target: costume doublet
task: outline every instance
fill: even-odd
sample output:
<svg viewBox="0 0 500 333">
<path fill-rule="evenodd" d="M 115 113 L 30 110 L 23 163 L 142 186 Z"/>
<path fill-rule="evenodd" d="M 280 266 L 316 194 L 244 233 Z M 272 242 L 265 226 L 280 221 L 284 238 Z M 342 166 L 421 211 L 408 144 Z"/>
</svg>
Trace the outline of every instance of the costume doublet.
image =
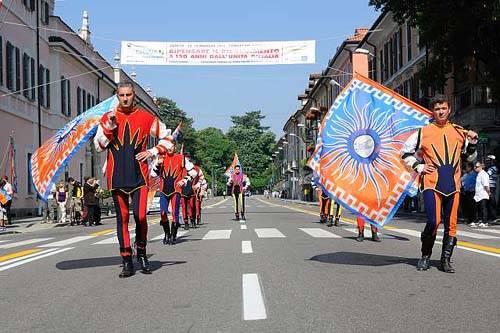
<svg viewBox="0 0 500 333">
<path fill-rule="evenodd" d="M 138 255 L 145 252 L 147 237 L 147 226 L 146 213 L 148 186 L 148 161 L 139 162 L 136 158 L 137 154 L 146 150 L 150 137 L 162 137 L 168 134 L 164 124 L 156 117 L 142 108 L 134 107 L 129 111 L 117 107 L 115 114 L 116 126 L 113 126 L 109 118 L 110 113 L 104 114 L 98 127 L 94 141 L 97 151 L 107 150 L 106 177 L 108 187 L 111 191 L 117 212 L 117 234 L 120 246 L 120 252 L 123 257 L 128 259 L 132 254 L 128 225 L 129 221 L 129 198 L 132 202 L 134 218 L 136 223 L 136 243 Z M 158 150 L 154 148 L 149 151 L 154 155 L 158 154 Z"/>
</svg>

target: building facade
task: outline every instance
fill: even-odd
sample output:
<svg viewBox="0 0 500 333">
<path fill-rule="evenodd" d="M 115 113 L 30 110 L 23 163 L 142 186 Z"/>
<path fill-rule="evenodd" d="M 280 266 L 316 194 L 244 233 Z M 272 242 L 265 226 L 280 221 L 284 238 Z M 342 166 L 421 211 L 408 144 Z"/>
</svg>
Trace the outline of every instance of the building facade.
<svg viewBox="0 0 500 333">
<path fill-rule="evenodd" d="M 15 169 L 17 176 L 17 193 L 13 205 L 14 214 L 18 216 L 28 216 L 36 213 L 40 204 L 32 185 L 29 169 L 29 160 L 38 146 L 76 116 L 114 94 L 117 81 L 131 79 L 115 64 L 111 64 L 100 55 L 92 46 L 87 12 L 83 14 L 82 27 L 79 32 L 73 31 L 60 17 L 54 16 L 54 1 L 34 0 L 14 0 L 9 7 L 3 6 L 1 10 L 5 18 L 0 28 L 0 118 L 0 156 L 6 156 L 8 143 L 13 140 L 15 148 Z M 77 153 L 66 168 L 62 178 L 72 177 L 80 181 L 86 176 L 102 177 L 101 167 L 105 157 L 97 155 L 91 143 Z M 140 105 L 154 113 L 158 112 L 152 97 L 137 83 L 136 90 Z M 35 32 L 37 14 L 36 1 L 38 1 L 39 25 L 39 35 Z M 5 157 L 0 172 L 4 173 L 6 169 Z M 39 54 L 39 65 L 37 70 L 37 54 Z"/>
</svg>

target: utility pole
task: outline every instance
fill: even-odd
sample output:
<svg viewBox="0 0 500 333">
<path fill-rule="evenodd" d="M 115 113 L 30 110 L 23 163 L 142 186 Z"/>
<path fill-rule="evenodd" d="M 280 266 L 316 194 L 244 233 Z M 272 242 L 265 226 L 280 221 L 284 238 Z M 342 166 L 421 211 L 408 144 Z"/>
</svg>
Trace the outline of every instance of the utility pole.
<svg viewBox="0 0 500 333">
<path fill-rule="evenodd" d="M 40 77 L 40 22 L 40 0 L 35 0 L 36 25 L 36 67 L 35 72 L 36 70 L 36 80 L 38 88 L 36 89 L 37 103 L 37 114 L 38 136 L 38 147 L 40 147 L 42 143 L 42 135 L 41 130 L 42 132 L 41 119 L 41 109 L 40 90 L 44 88 L 40 86 L 41 82 Z"/>
</svg>

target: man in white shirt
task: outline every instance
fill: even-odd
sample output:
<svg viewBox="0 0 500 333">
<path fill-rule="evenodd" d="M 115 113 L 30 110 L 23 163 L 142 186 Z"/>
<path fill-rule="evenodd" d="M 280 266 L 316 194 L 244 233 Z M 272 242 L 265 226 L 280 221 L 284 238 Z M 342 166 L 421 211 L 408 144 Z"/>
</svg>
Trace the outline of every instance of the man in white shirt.
<svg viewBox="0 0 500 333">
<path fill-rule="evenodd" d="M 474 201 L 476 202 L 477 222 L 469 224 L 469 226 L 474 227 L 486 227 L 489 225 L 486 223 L 488 215 L 488 203 L 490 194 L 489 181 L 489 177 L 488 173 L 484 169 L 484 165 L 479 162 L 475 162 L 475 170 L 478 174 L 477 173 Z"/>
</svg>

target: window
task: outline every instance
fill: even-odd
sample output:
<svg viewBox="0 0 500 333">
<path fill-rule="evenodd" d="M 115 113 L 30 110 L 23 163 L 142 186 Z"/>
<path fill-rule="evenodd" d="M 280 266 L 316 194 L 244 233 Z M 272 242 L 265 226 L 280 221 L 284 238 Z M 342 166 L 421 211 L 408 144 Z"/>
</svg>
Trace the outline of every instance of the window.
<svg viewBox="0 0 500 333">
<path fill-rule="evenodd" d="M 412 58 L 412 37 L 411 30 L 411 26 L 407 21 L 406 26 L 406 37 L 407 55 L 407 61 L 409 62 Z"/>
<path fill-rule="evenodd" d="M 77 87 L 77 115 L 79 115 L 82 113 L 82 109 L 81 92 L 81 88 L 79 87 Z"/>
<path fill-rule="evenodd" d="M 42 24 L 47 25 L 49 24 L 49 15 L 50 17 L 49 3 L 46 1 L 42 0 L 40 4 L 41 6 L 41 16 L 40 21 L 41 19 Z"/>
<path fill-rule="evenodd" d="M 87 109 L 90 109 L 92 106 L 91 101 L 91 97 L 90 93 L 87 93 L 87 98 L 86 96 L 87 100 Z"/>
<path fill-rule="evenodd" d="M 38 79 L 39 79 L 38 83 L 39 87 L 38 88 L 38 92 L 40 100 L 41 105 L 47 108 L 51 107 L 50 106 L 50 95 L 49 74 L 49 70 L 47 69 L 42 65 L 41 64 L 39 68 Z"/>
<path fill-rule="evenodd" d="M 23 0 L 24 5 L 28 11 L 34 11 L 35 9 L 35 0 Z"/>
<path fill-rule="evenodd" d="M 66 116 L 71 117 L 71 102 L 70 85 L 70 81 L 63 76 L 61 78 L 61 113 Z"/>
<path fill-rule="evenodd" d="M 6 47 L 6 60 L 7 82 L 7 87 L 9 90 L 19 92 L 21 84 L 20 79 L 21 74 L 20 61 L 20 54 L 19 49 L 14 46 L 9 42 L 7 42 Z"/>
<path fill-rule="evenodd" d="M 381 81 L 384 81 L 385 79 L 384 71 L 385 69 L 384 56 L 383 47 L 379 52 L 380 70 Z"/>
<path fill-rule="evenodd" d="M 49 69 L 45 69 L 45 93 L 46 97 L 45 102 L 46 102 L 45 106 L 46 108 L 50 108 L 50 71 Z"/>
<path fill-rule="evenodd" d="M 81 111 L 82 113 L 86 111 L 88 107 L 87 108 L 86 97 L 86 92 L 83 88 L 82 90 L 82 109 Z"/>
<path fill-rule="evenodd" d="M 91 96 L 91 101 L 92 107 L 96 105 L 95 101 L 95 97 L 93 96 Z"/>
<path fill-rule="evenodd" d="M 27 54 L 23 52 L 23 62 L 22 60 L 23 68 L 23 94 L 26 98 L 30 100 L 35 100 L 35 64 L 34 59 Z"/>
<path fill-rule="evenodd" d="M 32 153 L 27 153 L 27 193 L 29 194 L 33 194 L 33 181 L 30 170 L 30 163 L 32 155 Z"/>
<path fill-rule="evenodd" d="M 400 26 L 398 34 L 398 71 L 403 65 L 403 36 L 402 29 Z"/>
</svg>

